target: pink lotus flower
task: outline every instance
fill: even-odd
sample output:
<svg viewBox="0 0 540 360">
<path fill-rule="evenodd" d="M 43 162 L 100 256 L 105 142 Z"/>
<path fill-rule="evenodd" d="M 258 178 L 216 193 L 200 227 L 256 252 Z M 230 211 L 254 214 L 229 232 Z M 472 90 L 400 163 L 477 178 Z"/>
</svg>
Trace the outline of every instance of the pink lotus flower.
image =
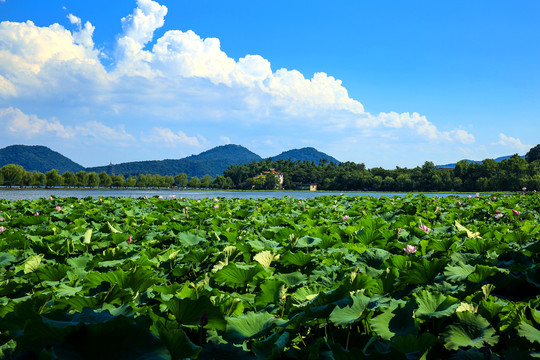
<svg viewBox="0 0 540 360">
<path fill-rule="evenodd" d="M 332 208 L 335 209 L 337 208 L 337 205 L 333 204 L 335 205 L 332 205 Z"/>
<path fill-rule="evenodd" d="M 522 191 L 526 191 L 527 189 L 528 188 L 524 187 L 523 186 Z"/>
<path fill-rule="evenodd" d="M 55 199 L 51 196 L 50 198 L 49 196 L 49 200 L 53 200 Z"/>
<path fill-rule="evenodd" d="M 128 243 L 132 243 L 132 236 L 129 236 L 128 240 L 127 241 Z"/>
<path fill-rule="evenodd" d="M 432 232 L 431 228 L 430 230 L 426 225 L 421 224 L 420 226 L 419 224 L 419 228 L 425 232 L 428 233 Z"/>
<path fill-rule="evenodd" d="M 402 249 L 406 252 L 406 253 L 411 254 L 415 253 L 417 251 L 417 247 L 416 246 L 407 244 L 405 248 Z"/>
<path fill-rule="evenodd" d="M 520 215 L 520 211 L 514 210 L 512 210 L 514 216 L 516 216 Z"/>
<path fill-rule="evenodd" d="M 498 213 L 493 216 L 497 219 L 498 219 L 502 218 L 504 215 L 505 214 L 499 213 Z"/>
<path fill-rule="evenodd" d="M 498 210 L 495 210 L 496 215 L 497 214 L 500 214 L 501 212 L 501 211 L 497 209 Z"/>
<path fill-rule="evenodd" d="M 349 215 L 345 215 L 342 217 L 342 221 L 347 221 L 345 220 L 349 219 Z"/>
<path fill-rule="evenodd" d="M 158 195 L 158 199 L 162 199 L 164 198 L 160 195 L 159 197 Z"/>
<path fill-rule="evenodd" d="M 473 197 L 471 196 L 470 194 L 468 197 L 469 199 Z"/>
<path fill-rule="evenodd" d="M 4 221 L 4 218 L 0 217 L 0 221 Z"/>
<path fill-rule="evenodd" d="M 61 211 L 63 209 L 59 206 L 57 206 L 55 207 L 57 211 Z"/>
<path fill-rule="evenodd" d="M 461 201 L 457 201 L 458 206 L 459 205 L 462 205 L 462 202 Z"/>
<path fill-rule="evenodd" d="M 218 202 L 218 199 L 216 198 L 213 199 L 214 202 Z"/>
<path fill-rule="evenodd" d="M 197 203 L 200 203 L 202 201 L 199 199 L 198 198 Z"/>
<path fill-rule="evenodd" d="M 480 196 L 479 192 L 478 194 L 477 192 L 475 195 L 476 198 L 479 198 Z"/>
<path fill-rule="evenodd" d="M 7 229 L 2 226 L 0 226 L 0 233 L 4 232 L 4 231 Z"/>
<path fill-rule="evenodd" d="M 188 205 L 187 207 L 186 205 L 185 210 L 188 211 L 189 209 Z"/>
<path fill-rule="evenodd" d="M 34 216 L 38 216 L 39 214 L 40 213 L 36 212 L 35 211 Z"/>
<path fill-rule="evenodd" d="M 214 209 L 218 209 L 219 207 L 219 206 L 217 203 L 215 206 L 214 204 Z"/>
<path fill-rule="evenodd" d="M 172 199 L 176 197 L 175 195 L 171 194 L 167 196 L 169 197 L 167 198 L 171 198 Z"/>
</svg>

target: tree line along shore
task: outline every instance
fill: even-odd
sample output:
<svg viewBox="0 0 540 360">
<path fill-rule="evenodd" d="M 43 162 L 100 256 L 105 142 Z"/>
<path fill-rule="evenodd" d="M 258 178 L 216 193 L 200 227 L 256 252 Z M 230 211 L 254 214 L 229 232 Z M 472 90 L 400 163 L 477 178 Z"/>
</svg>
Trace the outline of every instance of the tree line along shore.
<svg viewBox="0 0 540 360">
<path fill-rule="evenodd" d="M 236 189 L 251 190 L 272 190 L 276 189 L 295 190 L 299 185 L 315 184 L 318 190 L 369 191 L 452 191 L 460 192 L 481 191 L 519 191 L 524 188 L 532 190 L 540 189 L 540 144 L 529 151 L 525 157 L 515 155 L 499 162 L 488 158 L 480 163 L 463 160 L 456 163 L 454 167 L 439 167 L 428 161 L 412 169 L 396 167 L 393 171 L 377 167 L 369 169 L 362 163 L 344 162 L 338 163 L 321 160 L 318 164 L 313 161 L 274 160 L 270 159 L 254 161 L 240 165 L 230 165 L 223 174 L 215 177 L 207 175 L 200 178 L 182 173 L 175 175 L 146 174 L 130 175 L 101 173 L 81 171 L 59 173 L 54 169 L 44 173 L 26 170 L 20 165 L 8 164 L 0 168 L 0 185 L 6 187 L 75 187 L 136 188 L 159 187 Z"/>
</svg>

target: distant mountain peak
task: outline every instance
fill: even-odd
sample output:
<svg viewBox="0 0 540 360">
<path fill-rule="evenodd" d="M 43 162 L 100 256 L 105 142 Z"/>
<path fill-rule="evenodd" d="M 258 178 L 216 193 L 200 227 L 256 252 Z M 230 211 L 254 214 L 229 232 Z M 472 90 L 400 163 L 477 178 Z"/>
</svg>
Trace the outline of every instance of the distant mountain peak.
<svg viewBox="0 0 540 360">
<path fill-rule="evenodd" d="M 320 160 L 324 159 L 330 162 L 340 163 L 339 161 L 333 157 L 329 155 L 319 151 L 313 147 L 304 147 L 304 148 L 288 150 L 277 155 L 272 157 L 271 156 L 272 160 L 280 160 L 278 159 L 297 161 L 313 161 L 318 164 L 320 163 Z"/>
<path fill-rule="evenodd" d="M 73 172 L 77 172 L 85 168 L 61 154 L 45 146 L 39 145 L 10 145 L 0 150 L 0 167 L 9 164 L 21 165 L 27 171 L 36 171 L 44 173 L 55 168 L 61 174 L 67 171 Z"/>
</svg>

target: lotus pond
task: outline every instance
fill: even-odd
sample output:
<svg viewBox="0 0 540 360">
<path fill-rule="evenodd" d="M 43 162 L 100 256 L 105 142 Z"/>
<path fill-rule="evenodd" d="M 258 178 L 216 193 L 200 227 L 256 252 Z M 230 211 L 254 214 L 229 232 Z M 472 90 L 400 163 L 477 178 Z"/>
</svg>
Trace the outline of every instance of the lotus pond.
<svg viewBox="0 0 540 360">
<path fill-rule="evenodd" d="M 536 192 L 510 196 L 448 197 L 407 196 L 374 198 L 336 195 L 300 200 L 288 197 L 268 199 L 96 198 L 46 198 L 16 201 L 0 200 L 0 358 L 17 359 L 253 359 L 366 359 L 523 359 L 540 357 L 540 270 L 537 263 L 540 251 L 540 200 Z"/>
</svg>

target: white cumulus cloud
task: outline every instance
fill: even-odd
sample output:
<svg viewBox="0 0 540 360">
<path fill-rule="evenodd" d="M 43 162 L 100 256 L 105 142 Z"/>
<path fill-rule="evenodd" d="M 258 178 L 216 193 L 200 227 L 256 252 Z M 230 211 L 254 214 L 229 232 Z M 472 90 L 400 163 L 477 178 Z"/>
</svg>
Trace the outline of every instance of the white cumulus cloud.
<svg viewBox="0 0 540 360">
<path fill-rule="evenodd" d="M 506 147 L 517 150 L 521 152 L 525 152 L 529 150 L 532 146 L 530 145 L 523 144 L 520 139 L 508 136 L 500 132 L 499 137 L 499 141 L 492 143 L 493 145 L 497 145 Z"/>
<path fill-rule="evenodd" d="M 141 137 L 144 142 L 149 142 L 158 143 L 164 144 L 168 146 L 187 145 L 197 147 L 201 146 L 199 139 L 196 137 L 191 137 L 187 136 L 184 132 L 180 131 L 174 132 L 171 129 L 158 127 L 153 127 L 147 135 L 142 135 Z"/>
<path fill-rule="evenodd" d="M 28 138 L 39 136 L 55 136 L 61 138 L 71 138 L 74 134 L 73 130 L 65 127 L 57 120 L 47 120 L 38 118 L 36 115 L 28 115 L 22 112 L 20 109 L 10 107 L 8 108 L 0 108 L 0 129 L 4 135 L 16 135 Z"/>
</svg>

